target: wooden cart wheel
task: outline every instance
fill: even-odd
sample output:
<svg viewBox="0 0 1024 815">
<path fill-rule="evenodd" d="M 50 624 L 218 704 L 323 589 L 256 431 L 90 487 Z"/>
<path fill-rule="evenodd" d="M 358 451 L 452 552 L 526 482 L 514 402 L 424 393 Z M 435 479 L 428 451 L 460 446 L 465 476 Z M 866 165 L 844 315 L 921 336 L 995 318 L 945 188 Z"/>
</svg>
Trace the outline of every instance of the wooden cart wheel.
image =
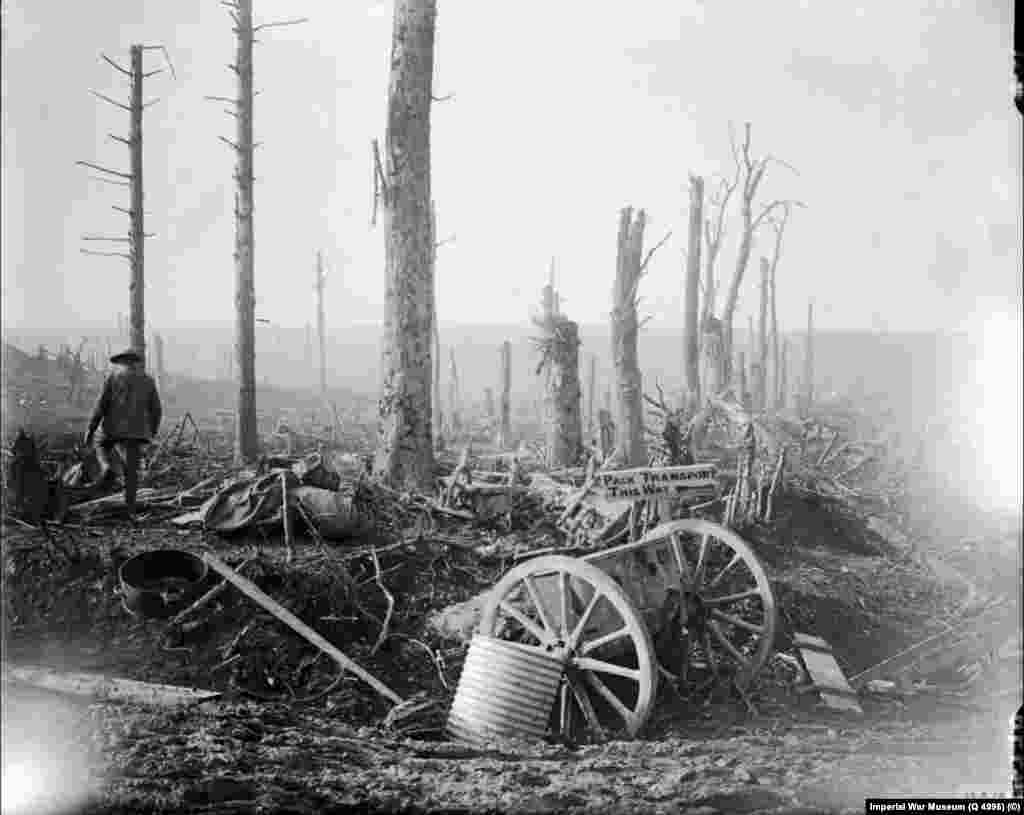
<svg viewBox="0 0 1024 815">
<path fill-rule="evenodd" d="M 713 522 L 697 519 L 687 519 L 662 524 L 650 532 L 638 545 L 648 544 L 656 550 L 661 542 L 667 543 L 667 569 L 659 569 L 667 588 L 675 588 L 681 592 L 681 665 L 664 667 L 673 672 L 679 671 L 681 678 L 687 678 L 694 670 L 715 676 L 730 675 L 742 690 L 755 677 L 772 651 L 776 625 L 776 604 L 767 575 L 752 548 L 734 532 Z"/>
<path fill-rule="evenodd" d="M 654 649 L 646 624 L 622 588 L 599 568 L 576 558 L 554 555 L 529 560 L 510 570 L 492 589 L 485 604 L 479 629 L 482 634 L 523 644 L 564 659 L 565 677 L 553 720 L 553 729 L 565 737 L 580 724 L 595 738 L 618 734 L 636 736 L 646 721 L 656 695 L 658 672 Z"/>
</svg>

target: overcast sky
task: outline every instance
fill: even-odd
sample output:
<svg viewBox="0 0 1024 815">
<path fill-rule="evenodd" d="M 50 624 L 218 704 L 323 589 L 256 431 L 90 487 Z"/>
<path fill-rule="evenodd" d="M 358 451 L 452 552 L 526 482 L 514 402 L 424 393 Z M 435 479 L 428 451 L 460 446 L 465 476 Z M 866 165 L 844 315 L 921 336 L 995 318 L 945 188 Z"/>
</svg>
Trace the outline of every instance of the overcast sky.
<svg viewBox="0 0 1024 815">
<path fill-rule="evenodd" d="M 605 321 L 610 305 L 618 211 L 625 204 L 648 209 L 648 246 L 673 230 L 642 285 L 643 308 L 661 327 L 678 324 L 689 174 L 730 171 L 728 123 L 752 122 L 754 152 L 779 155 L 800 171 L 771 165 L 763 185 L 763 198 L 801 198 L 808 206 L 793 217 L 779 268 L 780 321 L 790 329 L 801 327 L 808 297 L 815 298 L 824 328 L 957 329 L 999 310 L 1019 315 L 1021 307 L 1021 121 L 1012 104 L 1011 2 L 776 0 L 772 2 L 645 0 L 630 2 L 439 0 L 436 95 L 455 94 L 432 112 L 433 180 L 441 236 L 457 236 L 439 252 L 439 310 L 442 321 L 525 322 L 553 257 L 567 314 L 581 322 Z M 148 78 L 144 96 L 161 100 L 144 114 L 147 230 L 157 233 L 145 246 L 149 323 L 167 328 L 180 321 L 233 318 L 232 153 L 216 136 L 232 134 L 233 120 L 203 95 L 233 95 L 233 37 L 226 11 L 214 0 L 6 1 L 3 76 L 3 308 L 6 328 L 113 319 L 127 304 L 127 263 L 80 255 L 80 235 L 124 230 L 125 189 L 95 182 L 76 159 L 126 169 L 126 149 L 106 136 L 127 133 L 127 114 L 90 96 L 89 89 L 126 100 L 128 82 L 99 58 L 100 51 L 126 64 L 131 43 L 165 43 L 178 72 Z M 307 15 L 311 23 L 266 31 L 256 53 L 256 223 L 257 313 L 282 325 L 300 326 L 313 318 L 313 262 L 317 247 L 330 255 L 328 316 L 331 322 L 379 320 L 383 295 L 383 235 L 369 227 L 372 189 L 370 141 L 384 133 L 391 3 L 362 0 L 255 0 L 257 22 Z M 728 244 L 719 271 L 731 275 L 736 245 Z M 753 288 L 744 286 L 739 321 L 745 326 Z M 755 248 L 751 269 L 772 244 L 767 233 Z M 161 67 L 160 52 L 146 52 L 147 69 Z"/>
</svg>

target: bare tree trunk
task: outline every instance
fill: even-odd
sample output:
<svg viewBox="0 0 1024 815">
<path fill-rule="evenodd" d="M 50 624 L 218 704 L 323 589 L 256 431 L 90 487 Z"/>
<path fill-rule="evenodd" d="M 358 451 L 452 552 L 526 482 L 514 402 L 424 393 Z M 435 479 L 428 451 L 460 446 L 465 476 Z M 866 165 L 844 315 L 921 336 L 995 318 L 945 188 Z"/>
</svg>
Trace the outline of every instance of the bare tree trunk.
<svg viewBox="0 0 1024 815">
<path fill-rule="evenodd" d="M 489 420 L 495 417 L 495 405 L 493 388 L 487 386 L 484 390 L 484 405 L 485 415 Z"/>
<path fill-rule="evenodd" d="M 698 323 L 699 303 L 700 258 L 702 237 L 704 185 L 702 177 L 690 175 L 690 211 L 684 301 L 683 372 L 684 402 L 688 412 L 696 411 L 700 403 L 699 338 L 700 327 Z"/>
<path fill-rule="evenodd" d="M 164 342 L 161 334 L 157 333 L 153 335 L 153 354 L 154 358 L 153 373 L 159 389 L 162 390 L 165 386 L 165 379 Z"/>
<path fill-rule="evenodd" d="M 771 392 L 773 405 L 777 409 L 783 409 L 781 385 L 783 378 L 780 354 L 780 342 L 778 332 L 777 307 L 776 300 L 776 268 L 777 264 L 773 262 L 771 267 L 770 288 L 771 349 L 772 363 Z"/>
<path fill-rule="evenodd" d="M 319 387 L 321 401 L 326 405 L 327 398 L 326 363 L 326 337 L 324 299 L 324 288 L 326 279 L 323 261 L 322 252 L 318 251 L 316 256 L 315 283 L 315 288 L 317 296 L 317 320 L 319 363 Z"/>
<path fill-rule="evenodd" d="M 511 343 L 507 340 L 502 343 L 500 353 L 501 375 L 500 418 L 498 445 L 499 449 L 506 449 L 510 443 L 510 395 L 511 373 Z"/>
<path fill-rule="evenodd" d="M 255 397 L 256 384 L 255 363 L 254 229 L 253 106 L 253 25 L 252 0 L 237 0 L 237 47 L 235 67 L 238 79 L 236 155 L 237 159 L 235 176 L 237 185 L 235 208 L 236 236 L 235 256 L 236 278 L 236 346 L 238 385 L 235 455 L 237 463 L 253 462 L 259 454 L 259 445 Z"/>
<path fill-rule="evenodd" d="M 144 297 L 145 291 L 144 260 L 143 159 L 143 135 L 142 131 L 143 89 L 142 45 L 133 45 L 130 50 L 132 78 L 131 82 L 130 127 L 131 178 L 130 183 L 131 212 L 130 241 L 131 274 L 129 287 L 130 303 L 130 344 L 142 357 L 144 366 L 146 357 Z"/>
<path fill-rule="evenodd" d="M 812 407 L 814 400 L 814 372 L 813 301 L 809 301 L 807 315 L 807 330 L 804 357 L 803 390 L 803 411 L 805 415 Z"/>
<path fill-rule="evenodd" d="M 453 436 L 461 432 L 461 417 L 459 383 L 455 354 L 454 349 L 450 349 L 450 366 L 449 399 L 450 432 Z"/>
<path fill-rule="evenodd" d="M 437 221 L 436 206 L 432 200 L 430 210 L 430 226 L 431 260 L 433 271 L 433 288 L 432 295 L 434 320 L 431 340 L 433 344 L 432 357 L 432 394 L 431 401 L 433 442 L 438 450 L 443 449 L 444 443 L 444 415 L 441 399 L 441 357 L 439 339 L 438 299 L 437 294 L 438 279 L 436 269 L 436 263 L 438 243 L 437 236 Z"/>
<path fill-rule="evenodd" d="M 581 395 L 578 353 L 579 346 L 578 325 L 561 314 L 554 313 L 547 324 L 546 339 L 549 343 L 547 354 L 547 400 L 547 438 L 548 466 L 552 468 L 570 467 L 579 464 L 583 452 L 581 418 Z"/>
<path fill-rule="evenodd" d="M 597 361 L 596 354 L 592 353 L 589 356 L 589 371 L 587 400 L 586 431 L 588 443 L 595 438 L 595 406 L 596 372 L 596 365 Z"/>
<path fill-rule="evenodd" d="M 634 220 L 631 206 L 621 210 L 618 237 L 616 275 L 613 293 L 612 326 L 612 353 L 616 374 L 618 398 L 616 458 L 621 465 L 627 467 L 637 467 L 646 465 L 646 453 L 643 434 L 642 394 L 642 380 L 637 353 L 638 325 L 636 297 L 642 265 L 643 235 L 646 219 L 644 211 L 640 209 Z"/>
<path fill-rule="evenodd" d="M 763 413 L 769 405 L 768 394 L 768 313 L 770 264 L 767 258 L 761 257 L 760 302 L 758 332 L 758 356 L 759 378 L 756 384 L 756 410 Z"/>
<path fill-rule="evenodd" d="M 705 400 L 720 393 L 727 381 L 725 377 L 726 368 L 722 356 L 724 352 L 720 321 L 716 318 L 709 315 L 702 327 L 703 336 L 700 348 L 701 360 L 701 383 L 702 393 Z"/>
<path fill-rule="evenodd" d="M 789 401 L 788 386 L 788 341 L 782 337 L 781 348 L 781 355 L 779 369 L 777 401 L 779 408 L 785 410 L 788 406 Z"/>
<path fill-rule="evenodd" d="M 385 167 L 377 167 L 386 237 L 386 312 L 382 366 L 383 378 L 375 472 L 391 484 L 427 489 L 432 487 L 434 458 L 431 413 L 431 344 L 434 320 L 433 238 L 431 226 L 430 130 L 429 124 L 433 77 L 436 0 L 395 0 L 389 84 L 388 117 L 384 154 Z"/>
<path fill-rule="evenodd" d="M 737 399 L 748 411 L 750 408 L 750 395 L 748 388 L 746 361 L 745 353 L 738 350 L 735 368 L 735 384 L 737 391 Z"/>
</svg>

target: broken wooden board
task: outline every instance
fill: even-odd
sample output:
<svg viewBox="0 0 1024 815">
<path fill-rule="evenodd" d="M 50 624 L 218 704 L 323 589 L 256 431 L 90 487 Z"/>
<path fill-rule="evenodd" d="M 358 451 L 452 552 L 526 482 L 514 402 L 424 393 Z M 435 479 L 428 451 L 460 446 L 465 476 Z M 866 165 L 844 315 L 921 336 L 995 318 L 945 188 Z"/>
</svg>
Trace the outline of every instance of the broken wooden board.
<svg viewBox="0 0 1024 815">
<path fill-rule="evenodd" d="M 818 692 L 824 705 L 832 709 L 852 712 L 862 715 L 863 711 L 857 699 L 857 694 L 850 685 L 837 662 L 830 645 L 823 639 L 810 635 L 794 632 L 793 641 L 812 684 L 808 689 Z"/>
<path fill-rule="evenodd" d="M 2 676 L 3 682 L 17 682 L 64 694 L 108 701 L 122 701 L 148 705 L 168 707 L 205 702 L 220 697 L 221 693 L 184 687 L 151 683 L 134 680 L 87 673 L 62 673 L 43 667 L 18 666 L 4 665 Z"/>
</svg>

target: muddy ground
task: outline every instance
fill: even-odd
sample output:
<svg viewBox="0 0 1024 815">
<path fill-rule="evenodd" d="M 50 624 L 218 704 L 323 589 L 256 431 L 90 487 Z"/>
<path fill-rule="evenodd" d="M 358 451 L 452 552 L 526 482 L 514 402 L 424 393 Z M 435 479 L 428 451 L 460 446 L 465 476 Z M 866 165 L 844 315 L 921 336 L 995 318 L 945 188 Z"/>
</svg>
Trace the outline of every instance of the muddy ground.
<svg viewBox="0 0 1024 815">
<path fill-rule="evenodd" d="M 116 566 L 136 551 L 169 546 L 195 551 L 211 548 L 264 589 L 403 696 L 419 693 L 444 704 L 457 684 L 464 644 L 439 638 L 426 624 L 431 611 L 480 593 L 511 565 L 510 558 L 473 552 L 475 543 L 506 554 L 536 533 L 488 529 L 454 522 L 387 531 L 343 545 L 298 543 L 290 564 L 279 538 L 220 539 L 162 524 L 113 522 L 49 533 L 8 525 L 4 537 L 4 660 L 221 691 L 222 699 L 188 709 L 164 711 L 124 704 L 90 703 L 6 683 L 4 687 L 4 811 L 161 812 L 677 812 L 700 813 L 863 812 L 865 796 L 997 794 L 1009 790 L 1011 721 L 1021 699 L 1017 659 L 1000 660 L 958 692 L 864 696 L 862 719 L 828 712 L 794 690 L 792 669 L 778 659 L 769 662 L 751 693 L 752 707 L 719 691 L 684 700 L 665 687 L 643 739 L 574 748 L 547 744 L 501 743 L 478 749 L 442 740 L 441 717 L 407 737 L 381 726 L 390 705 L 353 677 L 338 678 L 329 660 L 238 593 L 229 589 L 188 632 L 170 634 L 164 622 L 136 620 L 126 612 L 117 593 Z M 944 628 L 966 609 L 1002 596 L 1009 605 L 1020 600 L 1020 526 L 924 494 L 907 527 L 912 546 L 895 548 L 837 506 L 789 497 L 772 529 L 754 527 L 742 532 L 759 553 L 774 583 L 783 625 L 776 647 L 786 651 L 793 630 L 829 640 L 848 677 Z M 388 638 L 375 650 L 387 603 L 376 582 L 369 544 L 378 545 L 382 579 L 396 602 Z M 13 809 L 13 789 L 49 799 L 49 809 Z"/>
</svg>

